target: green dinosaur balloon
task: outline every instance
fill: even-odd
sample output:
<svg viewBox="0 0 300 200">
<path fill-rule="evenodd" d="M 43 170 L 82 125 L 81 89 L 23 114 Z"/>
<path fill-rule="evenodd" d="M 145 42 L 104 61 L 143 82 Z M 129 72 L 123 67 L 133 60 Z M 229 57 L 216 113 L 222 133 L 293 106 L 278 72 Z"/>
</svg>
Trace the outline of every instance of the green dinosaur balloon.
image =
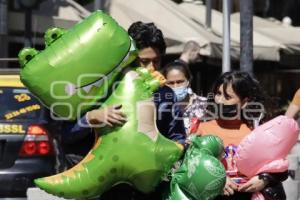
<svg viewBox="0 0 300 200">
<path fill-rule="evenodd" d="M 125 30 L 117 24 L 117 22 L 109 16 L 100 11 L 96 11 L 86 19 L 79 23 L 69 30 L 54 28 L 48 30 L 45 35 L 46 48 L 40 52 L 34 49 L 30 48 L 23 49 L 19 54 L 19 59 L 22 69 L 20 74 L 22 82 L 47 106 L 55 113 L 61 117 L 73 120 L 87 111 L 99 101 L 103 102 L 109 95 L 108 92 L 114 82 L 120 78 L 120 71 L 131 62 L 134 60 L 137 54 L 134 44 Z"/>
<path fill-rule="evenodd" d="M 117 104 L 122 104 L 122 110 L 127 116 L 127 121 L 123 126 L 111 128 L 106 127 L 95 129 L 101 136 L 94 147 L 88 154 L 79 164 L 67 171 L 57 175 L 35 180 L 36 185 L 49 193 L 66 198 L 84 199 L 100 195 L 114 185 L 123 182 L 127 182 L 142 192 L 147 193 L 153 190 L 161 180 L 162 176 L 170 170 L 174 162 L 179 159 L 182 153 L 182 146 L 166 138 L 159 133 L 155 125 L 156 108 L 152 99 L 152 94 L 159 86 L 157 79 L 162 79 L 162 76 L 156 76 L 155 80 L 146 68 L 141 68 L 136 71 L 131 71 L 127 73 L 114 92 L 105 102 L 105 106 Z"/>
<path fill-rule="evenodd" d="M 213 200 L 217 196 L 222 193 L 226 180 L 226 173 L 224 168 L 222 164 L 216 157 L 220 157 L 222 153 L 221 149 L 223 149 L 222 140 L 215 136 L 205 136 L 203 137 L 193 136 L 191 140 L 192 143 L 186 153 L 183 163 L 180 168 L 176 171 L 172 178 L 171 185 L 171 192 L 169 200 Z"/>
</svg>

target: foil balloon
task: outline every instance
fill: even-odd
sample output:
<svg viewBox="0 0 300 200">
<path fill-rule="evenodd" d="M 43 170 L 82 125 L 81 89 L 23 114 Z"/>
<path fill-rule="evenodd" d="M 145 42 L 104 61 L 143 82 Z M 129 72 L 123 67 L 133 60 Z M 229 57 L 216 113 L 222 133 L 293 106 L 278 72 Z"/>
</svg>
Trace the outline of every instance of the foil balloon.
<svg viewBox="0 0 300 200">
<path fill-rule="evenodd" d="M 183 146 L 166 138 L 159 133 L 156 127 L 156 109 L 152 97 L 153 93 L 165 80 L 162 75 L 155 71 L 142 68 L 130 70 L 129 63 L 135 59 L 137 51 L 133 42 L 125 30 L 121 27 L 109 16 L 100 11 L 96 11 L 83 21 L 77 24 L 70 30 L 55 28 L 48 30 L 45 36 L 46 48 L 40 52 L 34 49 L 23 49 L 19 54 L 19 60 L 22 67 L 21 74 L 21 80 L 29 89 L 35 95 L 58 116 L 69 119 L 76 119 L 88 110 L 97 106 L 101 101 L 101 107 L 118 104 L 122 104 L 122 112 L 127 115 L 127 122 L 123 125 L 110 128 L 104 127 L 98 127 L 95 131 L 100 135 L 94 146 L 82 161 L 72 168 L 62 173 L 53 176 L 36 179 L 35 184 L 47 192 L 64 198 L 81 199 L 87 199 L 99 196 L 104 192 L 120 182 L 126 182 L 142 192 L 146 193 L 154 190 L 164 174 L 168 172 L 181 155 L 183 150 Z"/>
<path fill-rule="evenodd" d="M 187 151 L 182 165 L 175 173 L 172 178 L 171 185 L 171 192 L 169 200 L 197 200 L 199 199 L 212 200 L 222 193 L 226 180 L 226 173 L 224 167 L 218 158 L 221 157 L 222 153 L 224 150 L 223 144 L 221 139 L 216 136 L 210 135 L 200 137 L 194 135 L 191 139 L 192 144 Z"/>
<path fill-rule="evenodd" d="M 250 178 L 260 173 L 265 172 L 285 172 L 288 168 L 288 161 L 285 159 L 289 152 L 296 142 L 298 137 L 299 129 L 297 122 L 294 120 L 285 116 L 278 116 L 253 130 L 249 135 L 244 138 L 238 147 L 237 154 L 237 160 L 236 160 L 238 169 L 240 172 Z"/>
<path fill-rule="evenodd" d="M 168 200 L 190 200 L 190 198 L 188 198 L 187 194 L 186 194 L 180 189 L 178 184 L 174 184 L 172 188 L 172 192 L 170 198 L 169 196 Z"/>
<path fill-rule="evenodd" d="M 19 52 L 19 60 L 22 69 L 20 74 L 21 80 L 25 86 L 59 117 L 67 119 L 74 120 L 87 111 L 97 103 L 102 102 L 108 97 L 108 90 L 116 80 L 120 79 L 120 71 L 136 58 L 137 52 L 133 42 L 125 30 L 117 24 L 117 22 L 109 16 L 100 11 L 96 11 L 83 21 L 77 24 L 71 30 L 66 30 L 59 28 L 52 28 L 47 31 L 45 35 L 46 48 L 40 52 L 32 48 L 26 48 Z"/>
<path fill-rule="evenodd" d="M 152 93 L 159 87 L 159 81 L 155 78 L 148 78 L 152 76 L 145 69 L 141 68 L 136 72 L 132 71 L 127 73 L 114 92 L 105 102 L 105 105 L 123 104 L 122 110 L 127 116 L 128 121 L 123 126 L 111 128 L 99 128 L 95 131 L 102 135 L 98 139 L 96 144 L 84 159 L 74 167 L 60 174 L 35 180 L 36 185 L 49 193 L 66 198 L 84 199 L 100 195 L 114 185 L 122 182 L 126 182 L 142 192 L 147 193 L 153 191 L 162 178 L 171 168 L 174 162 L 178 160 L 182 153 L 182 146 L 162 136 L 157 130 L 155 124 L 155 106 L 152 100 Z"/>
<path fill-rule="evenodd" d="M 199 137 L 200 136 L 192 135 L 191 139 L 193 146 L 192 144 L 191 148 L 195 148 L 202 152 L 215 157 L 219 159 L 221 159 L 224 153 L 224 146 L 223 142 L 221 138 L 212 134 L 213 135 L 207 135 Z"/>
</svg>

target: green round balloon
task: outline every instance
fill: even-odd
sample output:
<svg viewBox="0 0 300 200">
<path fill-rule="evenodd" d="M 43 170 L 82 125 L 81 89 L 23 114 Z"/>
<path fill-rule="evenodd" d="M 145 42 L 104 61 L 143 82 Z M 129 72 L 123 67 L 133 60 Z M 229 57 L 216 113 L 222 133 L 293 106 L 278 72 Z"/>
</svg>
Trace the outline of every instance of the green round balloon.
<svg viewBox="0 0 300 200">
<path fill-rule="evenodd" d="M 221 194 L 225 185 L 226 179 L 226 173 L 224 168 L 221 162 L 217 158 L 197 150 L 197 155 L 193 154 L 194 156 L 189 157 L 189 155 L 185 158 L 184 162 L 181 167 L 177 170 L 172 179 L 171 184 L 171 196 L 170 200 L 174 200 L 179 199 L 183 194 L 190 200 L 200 200 L 198 199 L 213 200 L 217 196 Z M 178 190 L 182 190 L 179 192 Z"/>
<path fill-rule="evenodd" d="M 217 158 L 221 158 L 224 152 L 224 147 L 222 139 L 219 137 L 214 135 L 210 135 L 200 136 L 193 135 L 191 138 L 193 148 L 197 148 L 198 149 L 202 152 L 206 153 Z"/>
<path fill-rule="evenodd" d="M 173 186 L 173 190 L 169 198 L 167 199 L 170 200 L 190 200 L 183 191 L 179 188 L 178 184 L 176 184 Z"/>
<path fill-rule="evenodd" d="M 179 169 L 175 172 L 172 178 L 171 185 L 171 192 L 169 196 L 169 200 L 198 200 L 200 199 L 211 200 L 222 193 L 226 180 L 226 173 L 225 169 L 223 165 L 219 159 L 224 151 L 223 141 L 218 137 L 213 135 L 201 136 L 201 137 L 194 135 L 190 137 L 191 144 L 186 152 L 185 157 L 182 164 Z"/>
</svg>

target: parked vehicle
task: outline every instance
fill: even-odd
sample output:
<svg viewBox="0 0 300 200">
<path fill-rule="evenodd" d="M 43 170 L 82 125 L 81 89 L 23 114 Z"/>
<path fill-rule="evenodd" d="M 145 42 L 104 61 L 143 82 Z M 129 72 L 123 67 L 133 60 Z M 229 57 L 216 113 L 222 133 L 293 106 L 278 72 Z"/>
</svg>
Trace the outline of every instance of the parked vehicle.
<svg viewBox="0 0 300 200">
<path fill-rule="evenodd" d="M 20 81 L 19 75 L 7 75 L 0 75 L 0 198 L 25 197 L 27 188 L 34 186 L 33 180 L 36 178 L 51 175 L 57 172 L 57 158 L 58 152 L 57 143 L 54 136 L 56 128 L 50 119 L 49 112 L 24 86 Z"/>
</svg>

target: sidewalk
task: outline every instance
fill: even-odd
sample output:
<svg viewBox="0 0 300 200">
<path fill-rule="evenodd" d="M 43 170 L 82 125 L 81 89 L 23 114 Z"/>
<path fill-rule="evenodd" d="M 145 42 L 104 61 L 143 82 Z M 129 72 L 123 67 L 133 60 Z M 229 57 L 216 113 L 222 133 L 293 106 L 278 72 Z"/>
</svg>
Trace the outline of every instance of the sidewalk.
<svg viewBox="0 0 300 200">
<path fill-rule="evenodd" d="M 49 194 L 42 190 L 38 188 L 29 188 L 27 191 L 27 200 L 65 200 L 67 199 L 57 197 L 53 195 Z"/>
</svg>

